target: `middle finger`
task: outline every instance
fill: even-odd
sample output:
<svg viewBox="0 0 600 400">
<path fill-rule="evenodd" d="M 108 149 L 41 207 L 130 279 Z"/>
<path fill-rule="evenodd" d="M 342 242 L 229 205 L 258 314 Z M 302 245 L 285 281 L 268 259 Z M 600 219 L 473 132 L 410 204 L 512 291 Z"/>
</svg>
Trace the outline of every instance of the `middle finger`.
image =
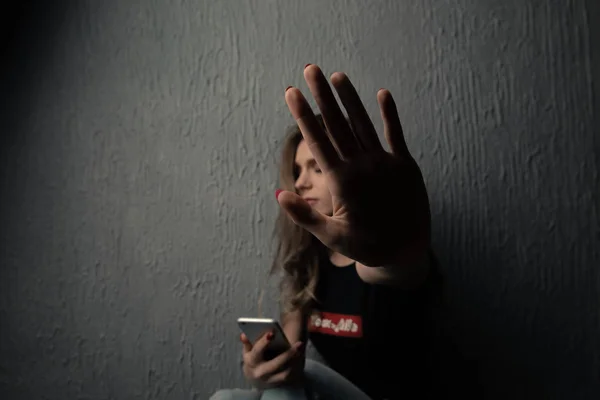
<svg viewBox="0 0 600 400">
<path fill-rule="evenodd" d="M 322 115 L 329 134 L 334 145 L 343 159 L 349 159 L 359 151 L 359 146 L 335 98 L 328 81 L 323 74 L 319 67 L 315 65 L 308 65 L 304 71 L 304 77 Z"/>
<path fill-rule="evenodd" d="M 338 72 L 331 75 L 331 81 L 339 96 L 341 101 L 345 108 L 355 128 L 354 133 L 358 138 L 363 148 L 367 151 L 372 151 L 383 150 L 382 146 L 372 122 L 356 90 L 347 75 L 343 73 Z"/>
</svg>

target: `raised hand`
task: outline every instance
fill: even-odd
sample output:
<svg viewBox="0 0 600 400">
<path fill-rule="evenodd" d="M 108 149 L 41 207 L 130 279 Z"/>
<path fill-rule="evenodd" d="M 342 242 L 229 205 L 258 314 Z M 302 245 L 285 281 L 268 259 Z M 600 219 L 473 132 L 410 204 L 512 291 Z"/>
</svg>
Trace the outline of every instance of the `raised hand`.
<svg viewBox="0 0 600 400">
<path fill-rule="evenodd" d="M 344 73 L 336 72 L 329 78 L 350 118 L 350 125 L 343 115 L 327 80 L 318 66 L 309 64 L 304 71 L 304 77 L 325 121 L 327 132 L 321 129 L 309 104 L 299 89 L 290 87 L 285 94 L 286 102 L 320 168 L 325 175 L 333 203 L 333 215 L 327 216 L 315 210 L 296 193 L 285 191 L 279 194 L 278 201 L 294 222 L 310 232 L 329 248 L 368 266 L 378 266 L 412 262 L 421 258 L 429 245 L 430 237 L 430 213 L 427 193 L 420 169 L 408 151 L 395 103 L 389 91 L 384 89 L 378 90 L 377 97 L 384 126 L 384 134 L 392 152 L 385 151 L 360 98 L 349 79 Z"/>
</svg>

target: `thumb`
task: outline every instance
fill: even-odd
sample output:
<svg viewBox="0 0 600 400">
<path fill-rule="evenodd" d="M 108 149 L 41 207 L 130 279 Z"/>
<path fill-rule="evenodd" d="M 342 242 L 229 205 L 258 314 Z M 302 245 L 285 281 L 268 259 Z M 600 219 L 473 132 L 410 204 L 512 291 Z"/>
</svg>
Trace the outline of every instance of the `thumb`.
<svg viewBox="0 0 600 400">
<path fill-rule="evenodd" d="M 276 196 L 278 202 L 295 224 L 307 230 L 316 236 L 319 236 L 327 222 L 327 217 L 314 209 L 303 199 L 295 193 L 288 191 L 277 191 Z"/>
</svg>

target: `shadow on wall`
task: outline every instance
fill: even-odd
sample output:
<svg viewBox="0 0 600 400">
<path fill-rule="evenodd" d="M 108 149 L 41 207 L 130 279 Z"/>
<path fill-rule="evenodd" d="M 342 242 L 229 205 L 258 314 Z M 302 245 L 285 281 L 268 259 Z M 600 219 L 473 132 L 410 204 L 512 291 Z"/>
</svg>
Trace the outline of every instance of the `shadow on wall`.
<svg viewBox="0 0 600 400">
<path fill-rule="evenodd" d="M 9 151 L 12 146 L 18 145 L 25 139 L 18 136 L 17 132 L 22 132 L 19 125 L 28 114 L 29 108 L 35 99 L 36 91 L 36 77 L 41 73 L 59 42 L 58 37 L 60 30 L 64 23 L 74 11 L 75 0 L 60 0 L 51 2 L 36 0 L 3 2 L 0 8 L 0 43 L 3 57 L 0 66 L 0 89 L 3 97 L 9 101 L 4 102 L 0 111 L 5 131 L 1 136 L 0 152 Z"/>
<path fill-rule="evenodd" d="M 590 363 L 590 350 L 582 343 L 573 340 L 573 332 L 584 331 L 577 327 L 565 326 L 570 310 L 575 308 L 577 302 L 567 290 L 548 289 L 541 286 L 538 271 L 544 268 L 538 254 L 516 253 L 514 243 L 494 243 L 489 237 L 513 238 L 517 236 L 513 227 L 505 224 L 503 229 L 497 227 L 493 235 L 478 232 L 482 225 L 477 223 L 476 210 L 469 210 L 469 215 L 445 212 L 434 217 L 434 247 L 444 278 L 444 311 L 440 345 L 444 354 L 440 358 L 441 379 L 449 385 L 458 380 L 454 387 L 471 386 L 470 394 L 474 392 L 487 399 L 546 399 L 587 398 L 597 387 L 592 387 L 593 373 Z M 581 341 L 586 340 L 587 333 L 581 332 Z M 588 375 L 580 376 L 581 371 L 589 371 Z"/>
</svg>

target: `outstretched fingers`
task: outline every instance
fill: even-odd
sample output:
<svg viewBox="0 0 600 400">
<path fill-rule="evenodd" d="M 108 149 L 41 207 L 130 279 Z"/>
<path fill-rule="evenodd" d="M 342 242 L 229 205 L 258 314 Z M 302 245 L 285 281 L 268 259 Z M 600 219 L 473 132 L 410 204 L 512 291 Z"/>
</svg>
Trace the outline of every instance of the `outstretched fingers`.
<svg viewBox="0 0 600 400">
<path fill-rule="evenodd" d="M 411 157 L 407 146 L 405 140 L 402 127 L 395 102 L 390 92 L 385 89 L 381 89 L 377 94 L 377 98 L 384 127 L 384 134 L 393 154 L 397 156 L 407 157 Z"/>
<path fill-rule="evenodd" d="M 285 95 L 285 99 L 289 109 L 299 128 L 303 137 L 321 169 L 326 173 L 333 169 L 340 162 L 340 158 L 326 132 L 322 129 L 311 108 L 301 91 L 296 88 L 288 88 Z"/>
<path fill-rule="evenodd" d="M 346 110 L 352 125 L 355 135 L 363 150 L 368 152 L 373 151 L 384 151 L 379 139 L 377 133 L 360 97 L 355 88 L 346 74 L 341 72 L 337 72 L 331 75 L 331 81 L 338 94 L 343 105 Z"/>
</svg>

